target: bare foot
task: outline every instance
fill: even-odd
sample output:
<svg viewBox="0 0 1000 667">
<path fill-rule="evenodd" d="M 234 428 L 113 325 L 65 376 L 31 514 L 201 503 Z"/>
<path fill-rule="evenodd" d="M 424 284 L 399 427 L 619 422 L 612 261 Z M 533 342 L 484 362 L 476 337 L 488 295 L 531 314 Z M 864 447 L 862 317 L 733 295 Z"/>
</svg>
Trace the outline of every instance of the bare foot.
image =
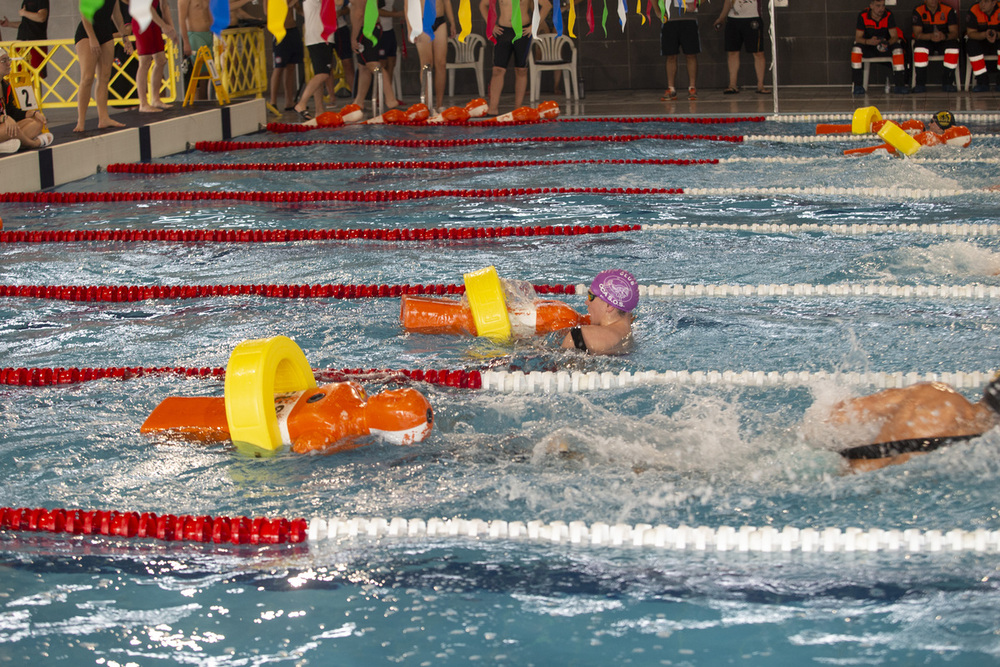
<svg viewBox="0 0 1000 667">
<path fill-rule="evenodd" d="M 125 124 L 114 120 L 109 118 L 100 122 L 99 123 L 98 128 L 101 129 L 114 128 L 118 128 L 125 127 Z"/>
<path fill-rule="evenodd" d="M 161 101 L 158 101 L 152 105 L 160 109 L 164 110 L 172 108 L 173 105 Z"/>
<path fill-rule="evenodd" d="M 162 112 L 163 109 L 156 106 L 144 105 L 139 105 L 139 113 L 153 113 Z"/>
<path fill-rule="evenodd" d="M 78 124 L 78 125 L 74 127 L 73 132 L 77 132 L 80 133 L 85 132 L 85 126 L 82 124 Z"/>
</svg>

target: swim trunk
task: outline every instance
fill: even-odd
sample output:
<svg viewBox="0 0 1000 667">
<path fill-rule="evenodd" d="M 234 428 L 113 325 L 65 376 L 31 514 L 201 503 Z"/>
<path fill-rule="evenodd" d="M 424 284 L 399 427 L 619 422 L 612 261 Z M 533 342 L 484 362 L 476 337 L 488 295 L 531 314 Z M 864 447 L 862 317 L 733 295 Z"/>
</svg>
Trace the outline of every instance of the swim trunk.
<svg viewBox="0 0 1000 667">
<path fill-rule="evenodd" d="M 515 39 L 515 32 L 513 27 L 502 27 L 502 33 L 498 36 L 494 49 L 494 67 L 506 68 L 513 54 L 515 68 L 522 69 L 527 67 L 529 54 L 532 40 L 529 30 L 525 30 L 520 38 Z"/>
<path fill-rule="evenodd" d="M 304 53 L 302 36 L 299 28 L 295 26 L 286 29 L 286 34 L 284 38 L 280 43 L 276 42 L 273 48 L 273 59 L 274 67 L 278 68 L 300 64 L 303 62 Z"/>
<path fill-rule="evenodd" d="M 757 17 L 749 18 L 727 18 L 725 28 L 725 51 L 730 52 L 738 51 L 744 46 L 747 53 L 757 53 L 763 51 L 764 46 L 762 21 Z"/>
<path fill-rule="evenodd" d="M 380 39 L 379 45 L 384 51 L 387 57 L 396 57 L 398 50 L 398 43 L 395 29 L 383 29 L 382 35 Z"/>
<path fill-rule="evenodd" d="M 140 27 L 137 21 L 133 20 L 132 25 L 133 34 L 136 41 L 136 51 L 137 55 L 144 56 L 156 54 L 164 51 L 165 45 L 161 29 L 156 23 L 152 22 L 149 24 L 144 32 L 139 32 Z"/>
<path fill-rule="evenodd" d="M 447 23 L 447 18 L 444 16 L 438 16 L 433 23 L 432 28 L 432 32 L 436 32 L 438 28 Z"/>
<path fill-rule="evenodd" d="M 188 37 L 192 52 L 192 56 L 196 56 L 201 46 L 207 46 L 210 52 L 213 50 L 213 35 L 211 31 L 200 31 L 198 32 L 189 32 Z"/>
<path fill-rule="evenodd" d="M 334 39 L 333 43 L 335 52 L 342 61 L 352 61 L 352 53 L 350 29 L 347 25 L 337 28 L 334 34 Z"/>
<path fill-rule="evenodd" d="M 974 434 L 974 435 L 928 438 L 908 439 L 849 448 L 840 452 L 841 456 L 850 460 L 867 459 L 876 459 L 893 457 L 908 453 L 927 453 L 948 445 L 965 442 L 979 437 L 983 434 Z"/>
<path fill-rule="evenodd" d="M 333 44 L 323 42 L 315 44 L 308 45 L 309 56 L 313 66 L 314 74 L 331 74 L 333 70 Z"/>
<path fill-rule="evenodd" d="M 661 29 L 661 56 L 676 56 L 682 49 L 685 55 L 694 55 L 701 52 L 697 19 L 678 19 L 665 22 Z"/>
<path fill-rule="evenodd" d="M 377 62 L 385 59 L 386 55 L 385 51 L 382 45 L 382 30 L 380 25 L 376 23 L 373 33 L 374 41 L 370 40 L 363 34 L 359 34 L 358 38 L 358 42 L 362 49 L 358 56 L 359 62 L 364 65 Z"/>
</svg>

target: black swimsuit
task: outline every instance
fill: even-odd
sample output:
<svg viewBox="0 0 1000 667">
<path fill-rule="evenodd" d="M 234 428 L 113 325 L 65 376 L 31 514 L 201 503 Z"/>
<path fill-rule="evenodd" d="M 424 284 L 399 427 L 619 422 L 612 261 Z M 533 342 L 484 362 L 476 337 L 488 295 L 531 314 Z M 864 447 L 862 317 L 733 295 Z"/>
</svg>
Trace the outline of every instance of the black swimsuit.
<svg viewBox="0 0 1000 667">
<path fill-rule="evenodd" d="M 907 439 L 889 442 L 853 447 L 840 452 L 841 456 L 851 460 L 889 458 L 912 452 L 927 453 L 948 445 L 965 442 L 981 436 L 983 434 L 972 434 L 974 435 Z"/>
<path fill-rule="evenodd" d="M 570 333 L 571 337 L 574 343 L 575 348 L 587 352 L 588 349 L 583 336 L 582 330 L 579 326 L 571 328 Z"/>
</svg>

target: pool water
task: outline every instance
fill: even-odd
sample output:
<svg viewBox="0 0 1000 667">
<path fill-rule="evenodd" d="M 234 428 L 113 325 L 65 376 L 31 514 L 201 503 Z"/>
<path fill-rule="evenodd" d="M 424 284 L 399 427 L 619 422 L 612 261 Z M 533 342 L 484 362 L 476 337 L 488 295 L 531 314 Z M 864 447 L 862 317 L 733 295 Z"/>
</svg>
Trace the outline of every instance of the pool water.
<svg viewBox="0 0 1000 667">
<path fill-rule="evenodd" d="M 124 664 L 455 664 L 473 661 L 506 664 L 990 664 L 1000 661 L 997 553 L 747 553 L 549 544 L 456 537 L 356 538 L 297 545 L 227 546 L 6 532 L 0 535 L 0 659 L 10 662 Z M 843 475 L 835 434 L 817 427 L 815 417 L 839 398 L 873 391 L 840 378 L 766 386 L 656 384 L 569 393 L 507 393 L 415 383 L 435 406 L 435 431 L 421 446 L 402 448 L 380 443 L 334 456 L 242 457 L 230 447 L 139 435 L 144 418 L 166 396 L 222 395 L 221 379 L 151 375 L 52 387 L 0 386 L 1 505 L 229 516 L 463 518 L 670 525 L 998 530 L 999 432 L 868 475 Z M 935 197 L 749 193 L 735 196 L 559 194 L 378 203 L 253 204 L 230 201 L 68 205 L 4 204 L 4 229 L 298 229 L 643 224 L 644 230 L 609 234 L 420 242 L 308 241 L 289 243 L 14 243 L 1 245 L 0 285 L 380 284 L 460 283 L 462 273 L 494 264 L 501 276 L 545 284 L 580 284 L 612 265 L 631 269 L 641 285 L 1000 285 L 1000 236 L 976 232 L 954 236 L 890 230 L 850 235 L 833 230 L 835 223 L 996 224 L 996 139 L 983 137 L 966 150 L 941 149 L 920 161 L 843 157 L 841 151 L 861 143 L 664 141 L 535 143 L 444 148 L 331 145 L 172 156 L 179 163 L 400 160 L 736 158 L 729 163 L 693 165 L 555 165 L 498 169 L 253 172 L 221 171 L 150 176 L 102 173 L 63 191 L 284 190 L 398 190 L 519 187 L 846 188 L 883 182 L 904 190 L 970 191 Z M 296 340 L 314 368 L 343 368 L 934 373 L 998 369 L 997 301 L 977 297 L 787 296 L 643 297 L 635 330 L 636 350 L 627 356 L 590 360 L 537 341 L 500 345 L 472 339 L 406 334 L 398 327 L 398 299 L 272 299 L 250 296 L 108 304 L 0 297 L 0 367 L 222 366 L 239 341 L 281 334 Z M 699 133 L 675 124 L 558 123 L 508 129 L 349 128 L 294 137 L 391 138 Z M 715 135 L 810 135 L 808 123 L 742 123 L 710 126 Z M 770 232 L 695 227 L 702 224 L 829 224 L 830 230 Z M 383 378 L 365 383 L 369 392 L 396 385 Z M 558 296 L 582 311 L 582 296 Z"/>
</svg>

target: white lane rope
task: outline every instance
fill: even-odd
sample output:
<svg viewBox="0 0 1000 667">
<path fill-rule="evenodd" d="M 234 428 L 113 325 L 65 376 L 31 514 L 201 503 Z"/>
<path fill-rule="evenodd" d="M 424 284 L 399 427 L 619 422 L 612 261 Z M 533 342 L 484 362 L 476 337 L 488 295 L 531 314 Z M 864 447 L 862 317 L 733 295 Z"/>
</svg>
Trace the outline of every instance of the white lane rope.
<svg viewBox="0 0 1000 667">
<path fill-rule="evenodd" d="M 925 373 L 907 372 L 861 372 L 757 371 L 714 370 L 704 371 L 639 371 L 635 372 L 561 371 L 488 371 L 481 371 L 482 390 L 503 393 L 571 393 L 653 385 L 688 385 L 692 386 L 723 385 L 762 387 L 809 385 L 821 381 L 834 382 L 854 386 L 872 386 L 879 389 L 900 388 L 923 382 L 943 382 L 958 388 L 980 388 L 993 379 L 995 371 Z"/>
<path fill-rule="evenodd" d="M 766 117 L 766 121 L 784 123 L 819 122 L 848 124 L 852 123 L 852 114 L 836 113 L 838 114 L 773 114 Z M 995 122 L 1000 119 L 1000 112 L 973 113 L 969 112 L 953 112 L 957 123 L 962 124 L 973 122 Z M 893 120 L 906 120 L 924 115 L 916 112 L 890 112 L 881 114 L 882 118 Z"/>
<path fill-rule="evenodd" d="M 830 154 L 825 156 L 803 157 L 740 157 L 718 158 L 718 164 L 760 163 L 791 164 L 805 164 L 821 162 L 828 163 L 831 159 Z M 907 157 L 908 162 L 924 164 L 969 164 L 973 163 L 994 164 L 1000 163 L 1000 157 L 985 157 L 981 156 L 948 158 L 944 157 L 925 157 L 917 155 Z"/>
<path fill-rule="evenodd" d="M 683 188 L 683 194 L 690 196 L 783 196 L 792 197 L 815 196 L 829 196 L 859 198 L 865 199 L 882 198 L 913 200 L 923 200 L 941 198 L 958 197 L 972 194 L 977 196 L 990 195 L 996 196 L 1000 193 L 982 188 L 961 188 L 923 189 L 899 186 L 885 187 L 752 187 L 730 188 L 707 188 L 687 187 Z"/>
<path fill-rule="evenodd" d="M 625 547 L 683 551 L 819 553 L 882 552 L 973 552 L 992 553 L 1000 551 L 1000 531 L 951 529 L 947 530 L 832 528 L 763 527 L 745 526 L 740 527 L 676 526 L 641 524 L 619 524 L 529 520 L 517 521 L 471 519 L 339 518 L 317 518 L 310 520 L 307 536 L 309 544 L 319 546 L 326 542 L 366 539 L 442 538 L 528 542 L 583 547 Z"/>
<path fill-rule="evenodd" d="M 826 234 L 845 235 L 849 236 L 888 233 L 916 233 L 937 236 L 993 236 L 1000 235 L 1000 224 L 991 223 L 981 224 L 960 223 L 956 224 L 932 224 L 898 223 L 881 224 L 865 223 L 837 224 L 797 223 L 793 224 L 755 223 L 666 223 L 662 224 L 643 224 L 640 229 L 648 231 L 701 230 L 728 231 L 743 231 L 768 234 L 773 233 L 792 233 L 817 232 Z"/>
<path fill-rule="evenodd" d="M 967 285 L 892 285 L 852 283 L 828 285 L 800 284 L 761 284 L 757 285 L 689 284 L 639 285 L 639 296 L 656 297 L 743 297 L 752 296 L 771 297 L 775 296 L 786 297 L 886 297 L 909 298 L 965 298 L 979 300 L 1000 298 L 1000 285 L 971 284 Z M 586 294 L 588 287 L 582 283 L 574 286 L 575 294 Z"/>
</svg>

